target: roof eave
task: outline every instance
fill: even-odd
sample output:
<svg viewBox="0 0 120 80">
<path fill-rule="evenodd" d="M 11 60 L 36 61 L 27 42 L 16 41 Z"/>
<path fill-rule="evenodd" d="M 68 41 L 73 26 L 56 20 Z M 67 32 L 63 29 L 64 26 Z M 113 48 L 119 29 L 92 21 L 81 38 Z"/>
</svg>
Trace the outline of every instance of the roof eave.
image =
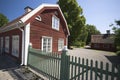
<svg viewBox="0 0 120 80">
<path fill-rule="evenodd" d="M 0 33 L 8 31 L 14 29 L 21 27 L 23 27 L 25 24 L 20 20 L 16 22 L 11 24 L 12 25 L 5 26 L 4 28 L 4 26 L 0 28 Z M 16 28 L 16 26 L 17 26 L 17 27 Z"/>
</svg>

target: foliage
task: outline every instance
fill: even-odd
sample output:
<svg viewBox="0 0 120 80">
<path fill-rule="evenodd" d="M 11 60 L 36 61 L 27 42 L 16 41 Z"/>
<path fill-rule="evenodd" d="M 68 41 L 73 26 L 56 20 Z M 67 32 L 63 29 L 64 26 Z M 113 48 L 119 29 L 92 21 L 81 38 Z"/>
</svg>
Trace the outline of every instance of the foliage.
<svg viewBox="0 0 120 80">
<path fill-rule="evenodd" d="M 86 42 L 87 46 L 91 41 L 91 35 L 100 34 L 101 34 L 99 30 L 98 31 L 94 25 L 91 25 L 87 24 L 86 26 L 86 30 L 88 33 L 87 39 Z"/>
<path fill-rule="evenodd" d="M 81 42 L 77 41 L 74 41 L 76 42 L 72 45 L 76 47 L 81 47 Z"/>
<path fill-rule="evenodd" d="M 88 37 L 88 32 L 86 31 L 86 27 L 85 26 L 81 28 L 81 32 L 79 36 L 76 40 L 76 41 L 80 43 L 78 44 L 74 44 L 74 46 L 78 46 L 79 44 L 79 47 L 84 47 L 86 45 L 87 35 Z"/>
<path fill-rule="evenodd" d="M 0 27 L 1 27 L 8 23 L 8 20 L 6 16 L 1 13 L 0 14 Z"/>
<path fill-rule="evenodd" d="M 118 50 L 120 50 L 120 28 L 118 28 L 115 32 L 115 44 Z"/>
<path fill-rule="evenodd" d="M 118 51 L 117 50 L 117 54 L 119 54 L 120 56 L 120 20 L 116 20 L 115 23 L 115 24 L 111 24 L 110 26 L 114 27 L 112 28 L 115 34 L 115 44 Z M 116 24 L 116 26 L 114 25 Z"/>
<path fill-rule="evenodd" d="M 80 35 L 78 39 L 78 41 L 81 41 L 86 43 L 86 42 L 88 35 L 87 28 L 86 27 L 82 27 Z"/>
<path fill-rule="evenodd" d="M 82 13 L 83 13 L 83 10 L 82 9 L 78 4 L 76 0 L 59 0 L 58 3 L 61 8 L 62 11 L 68 24 L 69 29 L 70 33 L 69 39 L 68 42 L 69 46 L 71 46 L 77 43 L 75 42 L 78 41 L 81 33 L 81 29 L 84 27 L 86 19 L 85 21 L 85 18 Z"/>
<path fill-rule="evenodd" d="M 120 55 L 120 51 L 117 51 L 116 53 L 119 57 Z"/>
<path fill-rule="evenodd" d="M 74 42 L 73 46 L 78 47 L 84 47 L 85 46 L 85 42 L 81 41 L 75 41 L 75 44 Z"/>
</svg>

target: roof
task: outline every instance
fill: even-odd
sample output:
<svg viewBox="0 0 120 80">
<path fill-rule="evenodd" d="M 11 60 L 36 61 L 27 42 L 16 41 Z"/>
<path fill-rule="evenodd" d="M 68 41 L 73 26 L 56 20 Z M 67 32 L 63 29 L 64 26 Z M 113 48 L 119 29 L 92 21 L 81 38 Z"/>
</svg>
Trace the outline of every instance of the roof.
<svg viewBox="0 0 120 80">
<path fill-rule="evenodd" d="M 24 23 L 29 19 L 35 14 L 39 11 L 41 10 L 45 7 L 57 7 L 59 10 L 65 22 L 66 30 L 67 28 L 68 35 L 70 35 L 70 33 L 68 28 L 67 23 L 63 14 L 59 6 L 60 5 L 54 4 L 42 4 L 35 9 L 28 13 L 23 15 L 18 18 L 17 18 L 6 25 L 2 27 L 4 30 L 4 27 L 10 27 L 10 25 L 14 24 L 20 21 L 20 22 Z M 1 32 L 1 27 L 0 30 Z"/>
<path fill-rule="evenodd" d="M 8 31 L 14 28 L 13 26 L 17 24 L 20 20 L 21 18 L 28 14 L 29 13 L 26 13 L 21 16 L 8 23 L 0 28 L 0 33 L 3 32 Z M 21 23 L 20 22 L 20 24 L 21 24 Z"/>
<path fill-rule="evenodd" d="M 109 43 L 113 44 L 114 42 L 114 34 L 102 34 L 98 35 L 92 35 L 91 38 L 91 43 Z"/>
</svg>

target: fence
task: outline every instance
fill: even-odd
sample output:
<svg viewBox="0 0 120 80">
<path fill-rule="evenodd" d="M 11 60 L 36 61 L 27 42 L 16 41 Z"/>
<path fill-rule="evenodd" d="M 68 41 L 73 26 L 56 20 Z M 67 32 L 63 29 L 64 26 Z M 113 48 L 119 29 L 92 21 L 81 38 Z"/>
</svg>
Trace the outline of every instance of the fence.
<svg viewBox="0 0 120 80">
<path fill-rule="evenodd" d="M 42 52 L 42 51 L 31 48 L 29 49 L 28 62 L 28 66 L 35 70 L 41 74 L 45 75 L 49 80 L 120 80 L 120 66 L 118 65 L 105 63 L 91 60 L 80 58 L 75 57 L 66 55 L 66 51 L 63 51 L 61 55 L 60 55 L 56 53 L 50 53 Z"/>
</svg>

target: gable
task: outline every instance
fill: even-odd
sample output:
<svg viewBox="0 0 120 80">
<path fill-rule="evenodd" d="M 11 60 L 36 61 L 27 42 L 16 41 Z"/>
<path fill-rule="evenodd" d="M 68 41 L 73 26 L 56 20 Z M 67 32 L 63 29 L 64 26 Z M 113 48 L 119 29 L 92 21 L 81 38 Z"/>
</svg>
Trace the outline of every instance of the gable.
<svg viewBox="0 0 120 80">
<path fill-rule="evenodd" d="M 38 15 L 43 12 L 45 13 L 46 12 L 46 13 L 49 12 L 50 13 L 52 11 L 57 10 L 57 11 L 59 14 L 63 24 L 65 25 L 67 32 L 68 35 L 70 35 L 69 29 L 68 28 L 67 23 L 60 8 L 59 5 L 55 4 L 54 5 L 48 4 L 43 4 L 41 5 L 35 9 L 25 16 L 19 20 L 23 21 L 22 22 L 27 24 L 28 23 L 33 20 L 31 19 L 34 18 Z M 47 9 L 49 11 L 46 11 Z"/>
<path fill-rule="evenodd" d="M 34 17 L 33 16 L 33 20 L 34 20 L 36 16 L 40 16 L 41 18 L 41 22 L 47 25 L 51 25 L 52 27 L 52 18 L 54 17 L 58 18 L 60 23 L 58 24 L 62 25 L 63 28 L 64 26 L 64 30 L 65 28 L 67 32 L 67 30 L 66 25 L 64 20 L 61 14 L 58 9 L 59 8 L 50 8 L 46 7 L 42 9 L 43 10 L 37 13 L 39 14 Z M 31 18 L 31 20 L 32 20 L 32 19 Z"/>
<path fill-rule="evenodd" d="M 37 15 L 29 19 L 31 20 L 29 21 L 31 25 L 31 29 L 33 26 L 35 30 L 36 27 L 34 26 L 38 26 L 37 29 L 41 30 L 40 27 L 43 27 L 41 28 L 52 30 L 56 32 L 56 31 L 60 31 L 58 32 L 63 33 L 63 31 L 65 35 L 68 35 L 67 29 L 64 21 L 62 17 L 57 8 L 51 8 L 53 9 L 48 8 L 44 8 L 43 10 L 38 12 Z M 52 22 L 53 20 L 52 19 L 54 16 L 58 18 L 59 20 L 59 30 L 54 29 L 52 26 Z M 37 16 L 40 16 L 41 17 L 41 21 L 37 20 L 36 19 Z"/>
</svg>

